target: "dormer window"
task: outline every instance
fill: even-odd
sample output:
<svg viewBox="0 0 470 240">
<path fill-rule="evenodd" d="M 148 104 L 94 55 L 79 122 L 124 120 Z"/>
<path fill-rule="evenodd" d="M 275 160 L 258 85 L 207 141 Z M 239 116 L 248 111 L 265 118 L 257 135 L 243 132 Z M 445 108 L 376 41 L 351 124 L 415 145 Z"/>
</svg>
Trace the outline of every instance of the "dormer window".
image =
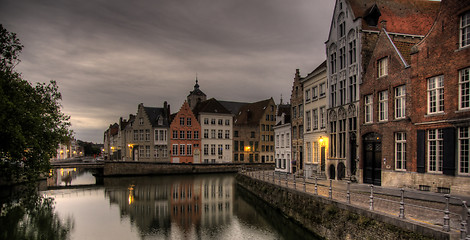
<svg viewBox="0 0 470 240">
<path fill-rule="evenodd" d="M 139 125 L 143 125 L 144 123 L 144 119 L 143 118 L 139 118 Z"/>
<path fill-rule="evenodd" d="M 461 15 L 460 22 L 460 47 L 465 47 L 470 45 L 470 11 L 467 11 Z"/>
<path fill-rule="evenodd" d="M 377 66 L 378 74 L 378 78 L 383 77 L 388 75 L 388 58 L 386 57 L 379 60 L 378 59 Z"/>
</svg>

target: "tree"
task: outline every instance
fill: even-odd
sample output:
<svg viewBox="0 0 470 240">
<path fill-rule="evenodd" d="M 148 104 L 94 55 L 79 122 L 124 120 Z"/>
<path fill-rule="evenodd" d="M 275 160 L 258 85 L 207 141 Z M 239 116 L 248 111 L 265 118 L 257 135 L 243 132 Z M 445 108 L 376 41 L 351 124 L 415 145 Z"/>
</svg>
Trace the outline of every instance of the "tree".
<svg viewBox="0 0 470 240">
<path fill-rule="evenodd" d="M 69 117 L 61 112 L 61 96 L 56 82 L 51 80 L 48 84 L 42 83 L 32 84 L 22 78 L 14 69 L 19 60 L 18 56 L 23 47 L 14 33 L 10 33 L 0 25 L 0 120 L 1 125 L 0 130 L 0 175 L 7 181 L 24 177 L 28 180 L 34 180 L 42 173 L 48 172 L 50 168 L 49 159 L 55 155 L 58 144 L 71 135 Z"/>
</svg>

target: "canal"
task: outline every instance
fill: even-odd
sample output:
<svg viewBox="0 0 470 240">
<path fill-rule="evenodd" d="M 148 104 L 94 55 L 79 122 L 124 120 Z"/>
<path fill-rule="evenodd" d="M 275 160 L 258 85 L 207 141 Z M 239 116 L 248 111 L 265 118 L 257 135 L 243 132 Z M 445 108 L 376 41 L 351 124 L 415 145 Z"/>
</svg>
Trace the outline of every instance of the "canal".
<svg viewBox="0 0 470 240">
<path fill-rule="evenodd" d="M 56 234 L 55 239 L 198 239 L 319 239 L 318 237 L 300 227 L 249 193 L 237 186 L 234 174 L 215 174 L 127 177 L 96 179 L 90 171 L 82 169 L 56 169 L 47 181 L 47 190 L 38 192 L 42 199 L 51 199 L 49 209 L 52 212 L 46 215 L 53 219 L 40 220 L 38 232 L 43 232 L 40 228 L 46 223 L 50 224 L 47 234 Z M 36 229 L 25 230 L 22 221 L 34 219 L 34 217 L 26 217 L 13 219 L 6 219 L 8 211 L 2 207 L 1 224 L 9 223 L 9 237 L 18 236 L 20 240 L 27 233 Z M 18 228 L 21 233 L 15 233 L 13 228 Z M 16 205 L 22 201 L 15 198 Z M 0 237 L 6 237 L 5 233 Z"/>
</svg>

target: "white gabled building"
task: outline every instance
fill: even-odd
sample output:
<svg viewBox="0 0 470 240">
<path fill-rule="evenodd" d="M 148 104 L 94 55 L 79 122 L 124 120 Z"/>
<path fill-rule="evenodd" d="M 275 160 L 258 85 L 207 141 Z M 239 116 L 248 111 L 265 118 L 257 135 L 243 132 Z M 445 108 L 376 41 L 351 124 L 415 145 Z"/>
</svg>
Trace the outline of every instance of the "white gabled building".
<svg viewBox="0 0 470 240">
<path fill-rule="evenodd" d="M 275 171 L 285 173 L 292 173 L 291 152 L 291 148 L 292 144 L 291 139 L 291 127 L 290 104 L 283 104 L 281 99 L 281 104 L 278 105 L 276 117 L 276 125 L 272 128 L 274 129 L 275 143 Z"/>
<path fill-rule="evenodd" d="M 304 141 L 304 172 L 306 177 L 325 176 L 326 167 L 328 163 L 326 158 L 328 149 L 327 120 L 326 110 L 328 106 L 328 96 L 326 93 L 326 87 L 328 83 L 326 72 L 326 60 L 313 71 L 301 80 L 304 92 L 304 135 L 303 133 Z"/>
</svg>

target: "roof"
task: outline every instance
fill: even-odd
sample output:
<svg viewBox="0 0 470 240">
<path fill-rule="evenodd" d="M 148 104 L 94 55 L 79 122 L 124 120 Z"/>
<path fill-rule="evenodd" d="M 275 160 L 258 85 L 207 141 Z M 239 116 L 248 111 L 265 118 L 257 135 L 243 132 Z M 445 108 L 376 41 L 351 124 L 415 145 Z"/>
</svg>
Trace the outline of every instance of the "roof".
<svg viewBox="0 0 470 240">
<path fill-rule="evenodd" d="M 164 108 L 150 107 L 144 107 L 144 110 L 149 119 L 150 122 L 153 127 L 159 126 L 158 125 L 158 121 L 161 117 L 163 120 L 163 126 L 168 126 L 169 124 L 168 117 L 166 117 L 166 114 Z"/>
<path fill-rule="evenodd" d="M 264 115 L 265 110 L 272 102 L 271 103 L 272 99 L 272 98 L 268 99 L 253 103 L 249 103 L 244 105 L 240 108 L 238 113 L 235 116 L 235 124 L 240 125 L 240 124 L 255 125 L 259 124 L 259 123 L 261 119 Z"/>
<path fill-rule="evenodd" d="M 224 101 L 218 101 L 218 102 L 233 114 L 236 115 L 239 113 L 240 108 L 244 105 L 249 104 L 250 103 L 242 102 Z"/>
<path fill-rule="evenodd" d="M 312 77 L 317 75 L 323 71 L 326 71 L 326 60 L 325 60 L 310 73 L 306 76 L 301 79 L 301 81 L 306 80 Z"/>
<path fill-rule="evenodd" d="M 205 96 L 207 95 L 203 93 L 199 88 L 199 86 L 197 78 L 196 79 L 196 84 L 194 85 L 194 89 L 192 92 L 191 90 L 189 96 L 192 95 L 201 96 Z"/>
<path fill-rule="evenodd" d="M 282 114 L 283 113 L 290 116 L 291 112 L 290 113 L 291 105 L 289 104 L 281 104 L 277 106 L 277 116 L 281 116 Z"/>
<path fill-rule="evenodd" d="M 198 102 L 194 109 L 193 110 L 194 115 L 198 115 L 201 113 L 209 113 L 226 114 L 230 114 L 232 113 L 228 110 L 220 103 L 214 98 L 201 102 Z"/>
<path fill-rule="evenodd" d="M 361 18 L 365 20 L 362 23 L 362 30 L 378 30 L 379 23 L 383 20 L 387 20 L 387 30 L 392 33 L 400 33 L 416 35 L 425 35 L 431 28 L 438 13 L 440 5 L 440 2 L 436 1 L 422 0 L 347 0 L 347 1 L 353 12 L 355 18 Z"/>
</svg>

